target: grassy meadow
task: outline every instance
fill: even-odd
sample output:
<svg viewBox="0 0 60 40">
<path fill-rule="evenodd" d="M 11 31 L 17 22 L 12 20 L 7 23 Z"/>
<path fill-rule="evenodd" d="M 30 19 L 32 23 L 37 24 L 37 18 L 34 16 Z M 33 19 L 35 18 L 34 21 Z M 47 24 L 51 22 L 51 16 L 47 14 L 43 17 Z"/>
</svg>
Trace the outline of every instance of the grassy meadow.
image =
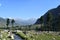
<svg viewBox="0 0 60 40">
<path fill-rule="evenodd" d="M 43 32 L 39 33 L 41 32 L 33 32 L 35 31 L 31 32 L 31 31 L 26 34 L 22 33 L 23 32 L 18 32 L 17 34 L 24 39 L 29 40 L 60 40 L 60 36 L 59 33 L 53 32 L 49 33 Z"/>
</svg>

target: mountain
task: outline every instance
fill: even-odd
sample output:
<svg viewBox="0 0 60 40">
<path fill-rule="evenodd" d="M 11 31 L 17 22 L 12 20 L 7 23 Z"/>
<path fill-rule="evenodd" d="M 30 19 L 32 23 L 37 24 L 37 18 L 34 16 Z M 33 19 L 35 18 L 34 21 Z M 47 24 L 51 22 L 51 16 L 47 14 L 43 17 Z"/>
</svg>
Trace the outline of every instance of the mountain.
<svg viewBox="0 0 60 40">
<path fill-rule="evenodd" d="M 16 22 L 17 23 L 21 25 L 31 25 L 35 23 L 36 21 L 36 19 L 34 18 L 30 18 L 32 19 L 25 20 L 21 19 L 17 19 L 15 20 Z"/>
<path fill-rule="evenodd" d="M 54 21 L 58 20 L 57 19 L 60 15 L 60 5 L 56 8 L 54 8 L 49 10 L 43 15 L 44 23 L 46 23 L 47 16 L 50 12 L 52 14 L 55 19 Z M 41 22 L 40 23 L 40 19 L 39 17 L 35 23 L 36 24 L 40 24 Z"/>
<path fill-rule="evenodd" d="M 14 19 L 15 21 L 14 25 L 16 26 L 19 25 L 17 26 L 24 25 L 30 25 L 35 23 L 36 21 L 37 20 L 33 18 L 33 19 L 24 20 L 22 19 Z M 6 18 L 4 18 L 0 17 L 0 27 L 5 27 L 6 25 Z M 10 24 L 9 26 L 11 26 L 11 22 Z M 9 20 L 11 21 L 11 19 Z"/>
<path fill-rule="evenodd" d="M 7 26 L 5 24 L 7 23 L 5 22 L 6 20 L 0 17 L 0 27 Z"/>
<path fill-rule="evenodd" d="M 50 29 L 52 30 L 55 29 L 56 31 L 58 30 L 58 31 L 60 31 L 60 5 L 58 7 L 49 10 L 42 17 L 43 19 L 44 26 L 46 26 L 46 27 L 44 27 L 45 28 L 47 27 L 48 30 Z M 41 23 L 41 17 L 37 19 L 37 21 L 35 22 L 35 24 L 43 24 Z M 48 15 L 50 15 L 48 16 Z M 50 20 L 48 21 L 48 20 Z M 50 18 L 50 19 L 49 19 Z M 50 22 L 49 22 L 50 21 Z"/>
</svg>

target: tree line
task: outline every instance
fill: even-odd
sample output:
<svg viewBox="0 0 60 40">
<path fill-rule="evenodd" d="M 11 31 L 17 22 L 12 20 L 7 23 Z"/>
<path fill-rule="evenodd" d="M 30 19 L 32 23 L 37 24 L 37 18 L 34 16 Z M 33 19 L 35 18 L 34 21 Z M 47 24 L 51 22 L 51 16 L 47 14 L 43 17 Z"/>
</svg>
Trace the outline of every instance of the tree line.
<svg viewBox="0 0 60 40">
<path fill-rule="evenodd" d="M 53 13 L 48 13 L 45 20 L 44 18 L 43 16 L 40 17 L 41 27 L 40 29 L 46 31 L 60 31 L 60 14 L 56 19 L 54 15 L 51 14 Z M 45 21 L 44 23 L 44 19 Z"/>
</svg>

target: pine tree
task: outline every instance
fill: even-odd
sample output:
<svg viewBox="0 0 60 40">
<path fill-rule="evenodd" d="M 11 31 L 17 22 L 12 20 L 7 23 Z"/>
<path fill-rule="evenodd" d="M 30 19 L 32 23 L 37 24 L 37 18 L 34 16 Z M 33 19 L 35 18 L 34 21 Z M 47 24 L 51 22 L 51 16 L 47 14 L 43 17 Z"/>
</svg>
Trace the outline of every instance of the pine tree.
<svg viewBox="0 0 60 40">
<path fill-rule="evenodd" d="M 43 31 L 43 20 L 44 20 L 42 15 L 40 18 L 41 28 Z"/>
<path fill-rule="evenodd" d="M 11 22 L 12 26 L 12 28 L 15 22 L 15 20 L 13 18 Z"/>
<path fill-rule="evenodd" d="M 47 16 L 47 21 L 46 19 L 48 31 L 50 30 L 53 18 L 53 17 L 52 13 L 48 13 Z"/>
<path fill-rule="evenodd" d="M 6 23 L 8 29 L 9 22 L 10 24 L 10 19 L 8 17 Z"/>
</svg>

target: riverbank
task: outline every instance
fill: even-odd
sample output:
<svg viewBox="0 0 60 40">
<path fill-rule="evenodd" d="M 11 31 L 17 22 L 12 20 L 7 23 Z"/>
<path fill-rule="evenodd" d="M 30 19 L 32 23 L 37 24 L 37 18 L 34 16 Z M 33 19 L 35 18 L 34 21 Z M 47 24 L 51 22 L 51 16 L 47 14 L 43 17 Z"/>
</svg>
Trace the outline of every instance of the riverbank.
<svg viewBox="0 0 60 40">
<path fill-rule="evenodd" d="M 60 32 L 52 32 L 50 31 L 49 33 L 45 31 L 42 32 L 38 31 L 39 32 L 33 31 L 27 31 L 25 32 L 20 30 L 16 32 L 17 36 L 18 34 L 19 36 L 22 40 L 24 39 L 25 40 L 60 40 Z M 8 33 L 9 35 L 8 30 L 1 30 L 0 33 L 0 38 L 1 36 L 0 40 L 13 40 L 10 38 L 8 38 Z M 16 36 L 15 38 L 17 38 Z"/>
<path fill-rule="evenodd" d="M 22 40 L 22 38 L 21 38 L 17 35 L 13 33 L 12 32 L 11 30 L 11 36 L 10 34 L 10 30 L 8 33 L 8 30 L 0 30 L 0 40 L 19 40 L 17 39 Z M 10 38 L 13 37 L 15 39 Z"/>
<path fill-rule="evenodd" d="M 27 40 L 31 40 L 31 38 L 26 36 L 23 32 L 17 32 L 16 35 L 20 36 L 22 39 Z"/>
<path fill-rule="evenodd" d="M 11 40 L 11 38 L 8 38 L 8 32 L 4 31 L 5 30 L 0 30 L 0 40 Z"/>
<path fill-rule="evenodd" d="M 39 33 L 31 32 L 32 31 L 28 32 L 29 33 L 25 34 L 22 32 L 17 32 L 18 35 L 22 38 L 28 40 L 60 40 L 60 35 L 56 35 L 55 33 L 47 33 L 43 32 Z"/>
</svg>

